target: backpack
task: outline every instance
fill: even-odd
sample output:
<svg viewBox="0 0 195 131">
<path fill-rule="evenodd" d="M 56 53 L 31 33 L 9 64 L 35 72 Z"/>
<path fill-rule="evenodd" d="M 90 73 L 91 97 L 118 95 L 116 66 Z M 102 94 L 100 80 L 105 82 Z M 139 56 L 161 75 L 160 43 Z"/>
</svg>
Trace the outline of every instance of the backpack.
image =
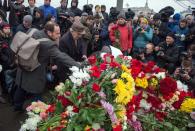
<svg viewBox="0 0 195 131">
<path fill-rule="evenodd" d="M 47 38 L 36 39 L 32 38 L 32 36 L 37 29 L 31 29 L 28 33 L 18 32 L 14 37 L 12 42 L 10 46 L 11 50 L 15 53 L 15 61 L 18 66 L 27 71 L 33 71 L 38 67 L 40 66 L 38 59 L 39 48 L 40 42 L 45 41 L 49 41 L 49 39 Z"/>
</svg>

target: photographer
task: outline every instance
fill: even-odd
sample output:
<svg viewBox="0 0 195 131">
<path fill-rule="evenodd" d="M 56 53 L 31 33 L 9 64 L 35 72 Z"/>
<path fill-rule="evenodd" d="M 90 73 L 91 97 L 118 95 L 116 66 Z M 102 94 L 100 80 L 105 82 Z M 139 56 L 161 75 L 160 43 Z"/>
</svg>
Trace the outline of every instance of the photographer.
<svg viewBox="0 0 195 131">
<path fill-rule="evenodd" d="M 173 30 L 173 32 L 174 32 L 176 37 L 176 41 L 175 42 L 178 47 L 179 47 L 179 51 L 181 52 L 186 51 L 186 45 L 184 41 L 185 41 L 185 38 L 189 31 L 188 27 L 187 26 L 187 20 L 186 19 L 182 19 L 181 21 L 180 19 L 179 25 L 175 26 Z"/>
<path fill-rule="evenodd" d="M 160 42 L 163 42 L 166 38 L 166 36 L 170 31 L 166 23 L 161 21 L 161 14 L 157 13 L 153 16 L 153 21 L 154 23 L 153 28 L 154 34 L 152 39 L 152 43 L 157 46 Z"/>
<path fill-rule="evenodd" d="M 64 12 L 66 13 L 61 13 L 59 14 L 58 23 L 60 25 L 61 33 L 62 36 L 67 32 L 72 25 L 72 23 L 69 19 L 70 17 L 68 12 Z"/>
<path fill-rule="evenodd" d="M 160 43 L 159 45 L 155 47 L 156 54 L 157 58 L 157 63 L 159 67 L 167 69 L 170 74 L 172 74 L 174 71 L 174 69 L 178 61 L 179 55 L 179 50 L 176 44 L 175 43 L 175 37 L 174 32 L 173 34 L 172 32 L 167 34 L 165 42 Z"/>
<path fill-rule="evenodd" d="M 192 61 L 187 59 L 184 59 L 182 62 L 181 67 L 176 69 L 174 73 L 174 76 L 175 78 L 180 80 L 184 83 L 188 85 L 190 91 L 192 91 L 195 95 L 195 70 L 192 65 Z"/>
<path fill-rule="evenodd" d="M 26 14 L 25 7 L 23 4 L 24 0 L 18 0 L 14 1 L 8 0 L 8 6 L 7 4 L 7 0 L 4 0 L 5 5 L 4 9 L 5 7 L 7 11 L 10 11 L 9 18 L 9 23 L 12 28 L 13 35 L 14 33 L 15 35 L 17 26 L 23 22 L 23 18 L 25 15 Z"/>
<path fill-rule="evenodd" d="M 151 41 L 153 36 L 153 32 L 152 28 L 148 25 L 148 20 L 145 18 L 140 18 L 140 22 L 138 27 L 134 30 L 134 42 L 133 53 L 135 53 L 138 49 L 139 48 L 145 48 L 146 44 L 150 41 Z"/>
<path fill-rule="evenodd" d="M 148 43 L 146 46 L 146 48 L 139 48 L 137 53 L 136 51 L 136 54 L 134 54 L 134 57 L 139 60 L 143 62 L 144 63 L 146 63 L 150 61 L 154 61 L 155 62 L 154 46 L 152 43 Z"/>
<path fill-rule="evenodd" d="M 58 21 L 60 19 L 60 15 L 65 13 L 69 10 L 68 9 L 67 10 L 68 0 L 61 0 L 60 2 L 61 6 L 56 8 L 57 16 Z"/>
<path fill-rule="evenodd" d="M 87 5 L 87 4 L 83 6 L 83 12 L 85 12 L 89 15 L 92 15 L 93 17 L 92 7 L 91 9 L 90 5 Z"/>
</svg>

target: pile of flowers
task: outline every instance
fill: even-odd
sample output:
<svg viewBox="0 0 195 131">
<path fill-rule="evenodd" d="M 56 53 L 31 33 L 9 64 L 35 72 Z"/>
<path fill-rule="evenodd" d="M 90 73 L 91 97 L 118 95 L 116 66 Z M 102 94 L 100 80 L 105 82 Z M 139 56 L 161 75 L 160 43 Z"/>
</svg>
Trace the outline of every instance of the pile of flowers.
<svg viewBox="0 0 195 131">
<path fill-rule="evenodd" d="M 27 130 L 50 131 L 59 131 L 63 130 L 72 131 L 125 131 L 160 130 L 172 130 L 177 131 L 182 130 L 186 130 L 191 127 L 195 127 L 194 123 L 195 113 L 193 112 L 195 108 L 195 100 L 192 94 L 182 82 L 176 80 L 167 74 L 165 70 L 160 68 L 153 62 L 143 63 L 130 57 L 120 56 L 115 59 L 111 54 L 105 54 L 102 59 L 98 59 L 94 56 L 90 57 L 89 60 L 90 66 L 84 69 L 79 69 L 75 67 L 70 69 L 73 73 L 65 83 L 61 83 L 55 88 L 56 100 L 53 104 L 49 105 L 37 103 L 32 103 L 27 109 L 29 117 L 21 127 L 21 131 Z M 32 121 L 32 118 L 36 119 L 35 124 L 26 128 L 28 121 Z"/>
</svg>

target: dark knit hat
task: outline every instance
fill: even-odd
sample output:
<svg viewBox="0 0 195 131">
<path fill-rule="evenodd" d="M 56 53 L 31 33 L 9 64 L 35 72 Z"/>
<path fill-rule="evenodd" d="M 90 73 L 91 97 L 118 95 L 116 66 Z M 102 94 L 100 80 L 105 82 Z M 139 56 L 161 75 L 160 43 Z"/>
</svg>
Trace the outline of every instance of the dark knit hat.
<svg viewBox="0 0 195 131">
<path fill-rule="evenodd" d="M 117 19 L 118 19 L 122 18 L 126 20 L 126 17 L 124 13 L 120 13 L 117 17 Z"/>
<path fill-rule="evenodd" d="M 172 32 L 170 32 L 166 35 L 173 38 L 174 40 L 176 38 L 175 34 Z"/>
</svg>

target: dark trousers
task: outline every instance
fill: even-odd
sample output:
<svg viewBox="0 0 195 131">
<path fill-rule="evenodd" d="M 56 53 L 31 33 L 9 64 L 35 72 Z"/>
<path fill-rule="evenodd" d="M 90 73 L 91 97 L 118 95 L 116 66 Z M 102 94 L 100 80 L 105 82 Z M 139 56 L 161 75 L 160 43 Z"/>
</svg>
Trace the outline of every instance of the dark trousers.
<svg viewBox="0 0 195 131">
<path fill-rule="evenodd" d="M 23 108 L 23 105 L 28 96 L 32 96 L 32 101 L 37 101 L 42 99 L 41 96 L 41 94 L 34 94 L 26 92 L 25 90 L 19 87 L 18 86 L 14 95 L 14 109 L 18 110 Z"/>
</svg>

